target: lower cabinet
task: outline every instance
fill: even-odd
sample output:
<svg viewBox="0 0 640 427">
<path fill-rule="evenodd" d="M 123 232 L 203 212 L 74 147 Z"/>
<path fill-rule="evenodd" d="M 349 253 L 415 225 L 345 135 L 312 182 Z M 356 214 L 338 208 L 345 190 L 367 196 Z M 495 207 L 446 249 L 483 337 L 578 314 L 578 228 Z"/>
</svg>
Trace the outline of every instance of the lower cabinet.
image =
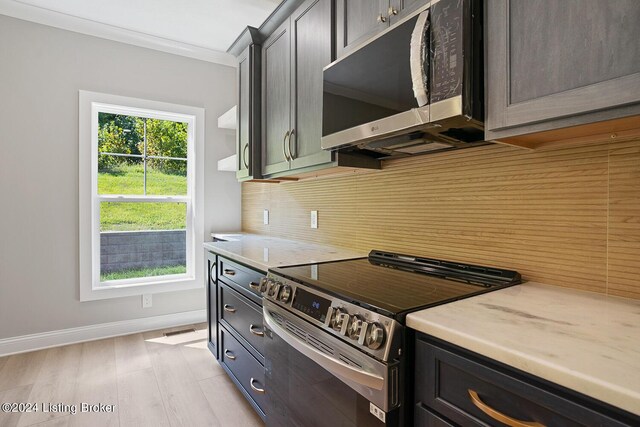
<svg viewBox="0 0 640 427">
<path fill-rule="evenodd" d="M 414 426 L 530 426 L 535 427 L 554 426 L 623 426 L 640 425 L 639 418 L 605 404 L 530 375 L 419 333 L 415 348 L 415 393 Z"/>
<path fill-rule="evenodd" d="M 450 427 L 453 425 L 441 417 L 420 404 L 417 404 L 414 409 L 414 426 L 433 427 Z"/>
<path fill-rule="evenodd" d="M 207 313 L 208 335 L 207 344 L 209 349 L 216 358 L 217 360 L 219 357 L 217 345 L 218 341 L 217 312 L 217 303 L 218 299 L 217 294 L 217 255 L 206 251 L 206 265 L 207 271 L 205 271 L 207 303 Z"/>
<path fill-rule="evenodd" d="M 249 352 L 244 344 L 223 326 L 220 327 L 221 347 L 221 356 L 220 360 L 222 365 L 229 374 L 231 378 L 245 396 L 263 419 L 265 418 L 265 414 L 264 410 L 266 401 L 264 382 L 265 373 L 263 364 Z"/>
<path fill-rule="evenodd" d="M 207 287 L 209 334 L 209 347 L 229 376 L 261 417 L 265 419 L 266 392 L 264 385 L 263 320 L 260 294 L 258 290 L 258 282 L 266 274 L 221 256 L 207 252 Z"/>
<path fill-rule="evenodd" d="M 228 329 L 232 330 L 245 339 L 250 346 L 250 351 L 258 358 L 263 360 L 264 339 L 263 324 L 263 314 L 260 306 L 247 299 L 223 283 L 221 283 L 219 289 L 219 294 L 221 303 L 220 320 Z"/>
</svg>

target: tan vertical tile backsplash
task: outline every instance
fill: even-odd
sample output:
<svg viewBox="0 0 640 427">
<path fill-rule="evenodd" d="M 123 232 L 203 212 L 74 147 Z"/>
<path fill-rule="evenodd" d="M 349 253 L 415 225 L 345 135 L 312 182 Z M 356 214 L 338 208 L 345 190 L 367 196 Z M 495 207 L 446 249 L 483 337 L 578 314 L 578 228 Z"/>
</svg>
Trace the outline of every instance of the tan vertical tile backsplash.
<svg viewBox="0 0 640 427">
<path fill-rule="evenodd" d="M 640 284 L 637 279 L 640 272 L 640 141 L 534 151 L 530 151 L 496 144 L 467 150 L 387 161 L 383 165 L 383 170 L 337 177 L 278 184 L 264 183 L 243 183 L 243 231 L 338 245 L 367 251 L 373 248 L 515 269 L 528 279 L 563 286 L 636 298 L 640 298 Z M 319 229 L 310 229 L 310 210 L 319 210 Z M 263 225 L 263 209 L 270 209 L 270 225 Z"/>
<path fill-rule="evenodd" d="M 640 299 L 640 152 L 640 142 L 633 142 L 625 144 L 617 144 L 609 151 L 609 184 L 608 255 L 608 292 L 617 295 Z"/>
</svg>

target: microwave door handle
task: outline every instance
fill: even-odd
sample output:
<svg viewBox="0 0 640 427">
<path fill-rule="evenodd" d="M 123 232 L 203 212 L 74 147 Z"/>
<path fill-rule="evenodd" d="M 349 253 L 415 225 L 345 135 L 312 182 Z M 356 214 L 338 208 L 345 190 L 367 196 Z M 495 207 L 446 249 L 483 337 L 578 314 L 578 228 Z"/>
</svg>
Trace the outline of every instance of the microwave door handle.
<svg viewBox="0 0 640 427">
<path fill-rule="evenodd" d="M 363 370 L 348 365 L 322 353 L 313 347 L 302 341 L 278 325 L 271 315 L 267 307 L 263 307 L 264 321 L 269 328 L 284 341 L 296 350 L 315 362 L 331 373 L 364 386 L 378 390 L 382 390 L 384 385 L 384 379 L 379 376 Z"/>
<path fill-rule="evenodd" d="M 429 46 L 425 45 L 430 41 L 427 35 L 429 31 L 429 11 L 428 9 L 419 14 L 418 18 L 411 36 L 410 49 L 410 67 L 414 96 L 419 107 L 429 104 L 428 81 L 429 65 L 428 61 L 429 55 Z"/>
</svg>

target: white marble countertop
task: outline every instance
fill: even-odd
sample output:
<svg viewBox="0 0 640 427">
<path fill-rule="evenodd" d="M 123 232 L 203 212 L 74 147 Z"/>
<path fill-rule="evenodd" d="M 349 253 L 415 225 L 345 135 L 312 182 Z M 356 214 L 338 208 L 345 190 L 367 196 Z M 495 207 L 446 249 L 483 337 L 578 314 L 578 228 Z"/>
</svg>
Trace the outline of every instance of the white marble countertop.
<svg viewBox="0 0 640 427">
<path fill-rule="evenodd" d="M 353 250 L 325 245 L 245 233 L 225 233 L 237 236 L 237 240 L 220 242 L 208 242 L 203 245 L 205 249 L 265 272 L 270 268 L 291 265 L 366 257 L 368 253 L 363 253 Z"/>
<path fill-rule="evenodd" d="M 413 313 L 407 317 L 407 324 L 412 328 L 555 383 L 636 414 L 640 414 L 640 301 L 528 282 L 520 285 Z"/>
<path fill-rule="evenodd" d="M 258 235 L 242 232 L 233 231 L 229 232 L 215 232 L 210 234 L 213 239 L 217 239 L 225 241 L 236 241 L 241 239 L 246 236 L 256 236 Z"/>
</svg>

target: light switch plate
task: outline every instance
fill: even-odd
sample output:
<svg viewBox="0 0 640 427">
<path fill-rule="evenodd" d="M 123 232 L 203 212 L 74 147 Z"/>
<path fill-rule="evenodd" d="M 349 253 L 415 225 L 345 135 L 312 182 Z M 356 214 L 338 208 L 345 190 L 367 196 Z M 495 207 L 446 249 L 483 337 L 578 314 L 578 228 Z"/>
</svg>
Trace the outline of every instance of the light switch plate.
<svg viewBox="0 0 640 427">
<path fill-rule="evenodd" d="M 312 229 L 317 229 L 318 227 L 318 211 L 311 211 L 311 225 L 310 225 Z"/>
<path fill-rule="evenodd" d="M 148 308 L 152 307 L 152 294 L 143 294 L 142 297 L 142 307 L 144 308 Z"/>
<path fill-rule="evenodd" d="M 268 209 L 264 209 L 263 216 L 263 221 L 264 225 L 268 225 L 269 223 L 269 211 Z"/>
</svg>

